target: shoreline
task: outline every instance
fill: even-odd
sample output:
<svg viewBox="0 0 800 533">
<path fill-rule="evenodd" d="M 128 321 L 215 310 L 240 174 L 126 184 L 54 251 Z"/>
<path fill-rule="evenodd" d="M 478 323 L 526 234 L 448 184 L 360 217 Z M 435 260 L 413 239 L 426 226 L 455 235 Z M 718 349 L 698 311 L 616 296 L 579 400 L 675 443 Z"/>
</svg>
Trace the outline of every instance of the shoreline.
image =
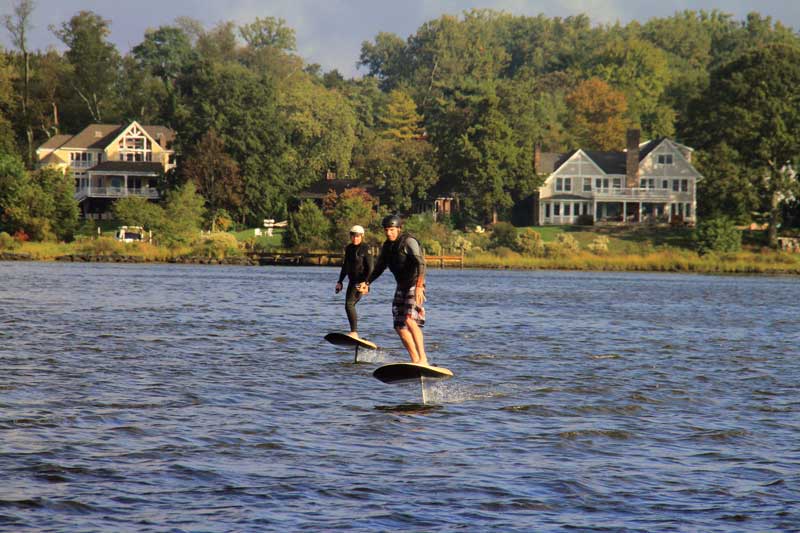
<svg viewBox="0 0 800 533">
<path fill-rule="evenodd" d="M 429 263 L 429 270 L 449 269 L 460 269 L 515 270 L 520 271 L 543 270 L 579 271 L 592 272 L 652 272 L 702 274 L 787 275 L 792 276 L 800 275 L 800 258 L 787 258 L 787 262 L 778 262 L 779 256 L 760 261 L 711 257 L 655 256 L 589 256 L 583 255 L 558 258 L 513 258 L 509 260 L 484 255 L 476 257 L 466 257 L 463 265 Z M 120 254 L 69 254 L 52 257 L 42 257 L 26 252 L 15 253 L 5 251 L 0 253 L 0 261 L 9 262 L 29 261 L 63 263 L 174 264 L 185 264 L 231 266 L 341 266 L 338 254 L 315 254 L 306 257 L 298 253 L 275 254 L 256 256 L 248 255 L 217 258 L 190 256 L 162 258 Z"/>
</svg>

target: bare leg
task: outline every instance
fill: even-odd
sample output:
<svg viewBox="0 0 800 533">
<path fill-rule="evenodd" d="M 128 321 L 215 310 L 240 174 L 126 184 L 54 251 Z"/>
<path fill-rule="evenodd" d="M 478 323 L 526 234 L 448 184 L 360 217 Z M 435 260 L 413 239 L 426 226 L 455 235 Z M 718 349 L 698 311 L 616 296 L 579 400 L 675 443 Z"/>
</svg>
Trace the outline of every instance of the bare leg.
<svg viewBox="0 0 800 533">
<path fill-rule="evenodd" d="M 396 330 L 413 363 L 419 363 L 420 359 L 418 354 L 416 348 L 413 337 L 410 331 L 406 328 L 396 328 Z"/>
<path fill-rule="evenodd" d="M 424 347 L 424 340 L 422 331 L 414 319 L 407 318 L 406 323 L 407 328 L 397 328 L 398 333 L 411 358 L 412 362 L 427 365 L 428 363 Z"/>
</svg>

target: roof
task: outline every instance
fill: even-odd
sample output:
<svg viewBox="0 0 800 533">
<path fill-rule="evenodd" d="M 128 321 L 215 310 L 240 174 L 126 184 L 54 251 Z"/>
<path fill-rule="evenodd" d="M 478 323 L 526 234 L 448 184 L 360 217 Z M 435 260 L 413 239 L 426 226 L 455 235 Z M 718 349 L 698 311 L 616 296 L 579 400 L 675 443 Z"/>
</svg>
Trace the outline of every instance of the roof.
<svg viewBox="0 0 800 533">
<path fill-rule="evenodd" d="M 65 134 L 57 134 L 47 140 L 44 144 L 40 145 L 38 149 L 53 150 L 57 149 L 73 136 Z"/>
<path fill-rule="evenodd" d="M 624 152 L 607 152 L 584 150 L 588 157 L 593 161 L 607 174 L 626 174 L 626 160 L 627 154 Z"/>
<path fill-rule="evenodd" d="M 163 171 L 163 167 L 161 163 L 151 162 L 108 161 L 104 161 L 88 170 L 90 172 L 131 172 L 153 174 L 158 174 Z"/>
<path fill-rule="evenodd" d="M 627 172 L 627 153 L 624 151 L 605 151 L 583 150 L 584 153 L 607 174 L 612 175 L 625 175 Z M 551 173 L 562 165 L 578 151 L 574 150 L 563 154 L 542 153 L 542 169 L 544 172 Z M 663 137 L 661 138 L 649 141 L 640 145 L 639 150 L 639 162 L 649 155 L 655 148 L 666 139 Z M 545 156 L 549 157 L 556 156 L 551 168 L 549 161 L 545 165 Z"/>
<path fill-rule="evenodd" d="M 91 149 L 105 149 L 111 142 L 122 130 L 124 126 L 105 124 L 90 124 L 63 145 L 64 148 Z"/>
<path fill-rule="evenodd" d="M 118 136 L 126 129 L 130 127 L 131 123 L 126 125 L 112 124 L 91 124 L 86 127 L 79 133 L 73 136 L 61 145 L 65 148 L 82 149 L 104 149 Z M 144 131 L 164 148 L 175 139 L 176 134 L 173 130 L 165 126 L 147 125 L 141 125 Z M 43 147 L 51 141 L 48 141 Z"/>
</svg>

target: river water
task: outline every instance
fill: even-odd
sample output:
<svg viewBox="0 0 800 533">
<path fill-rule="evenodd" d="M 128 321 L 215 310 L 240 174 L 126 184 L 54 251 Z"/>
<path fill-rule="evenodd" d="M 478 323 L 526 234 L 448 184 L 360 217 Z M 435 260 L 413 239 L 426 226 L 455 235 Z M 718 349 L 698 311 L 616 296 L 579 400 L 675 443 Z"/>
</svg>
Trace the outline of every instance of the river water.
<svg viewBox="0 0 800 533">
<path fill-rule="evenodd" d="M 324 343 L 325 332 L 346 329 L 342 295 L 334 296 L 337 268 L 17 263 L 0 263 L 0 531 L 226 532 L 231 531 L 800 531 L 800 368 L 798 364 L 800 279 L 781 277 L 732 277 L 653 274 L 434 270 L 429 274 L 426 337 L 430 360 L 455 372 L 455 379 L 427 386 L 428 404 L 422 404 L 419 384 L 384 385 L 370 376 L 377 364 L 407 357 L 391 328 L 390 301 L 393 283 L 386 273 L 360 305 L 361 332 L 383 348 L 362 354 L 370 363 L 352 364 L 352 351 Z"/>
</svg>

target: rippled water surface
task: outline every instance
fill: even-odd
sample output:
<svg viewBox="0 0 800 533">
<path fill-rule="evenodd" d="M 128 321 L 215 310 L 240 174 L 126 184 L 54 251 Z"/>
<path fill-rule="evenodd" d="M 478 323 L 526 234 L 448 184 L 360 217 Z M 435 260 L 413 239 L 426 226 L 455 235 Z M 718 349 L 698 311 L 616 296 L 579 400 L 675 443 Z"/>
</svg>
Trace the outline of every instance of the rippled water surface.
<svg viewBox="0 0 800 533">
<path fill-rule="evenodd" d="M 363 354 L 370 363 L 352 364 L 352 352 L 323 342 L 325 332 L 346 329 L 342 297 L 333 295 L 338 269 L 322 268 L 16 263 L 0 263 L 0 530 L 5 531 L 456 531 L 800 531 L 800 317 L 800 280 L 792 278 L 720 277 L 676 275 L 432 270 L 429 277 L 427 344 L 431 360 L 454 371 L 456 378 L 427 387 L 429 404 L 423 406 L 419 384 L 384 385 L 370 376 L 377 364 L 407 357 L 391 328 L 389 301 L 393 284 L 386 274 L 360 306 L 361 332 L 383 348 Z"/>
</svg>

